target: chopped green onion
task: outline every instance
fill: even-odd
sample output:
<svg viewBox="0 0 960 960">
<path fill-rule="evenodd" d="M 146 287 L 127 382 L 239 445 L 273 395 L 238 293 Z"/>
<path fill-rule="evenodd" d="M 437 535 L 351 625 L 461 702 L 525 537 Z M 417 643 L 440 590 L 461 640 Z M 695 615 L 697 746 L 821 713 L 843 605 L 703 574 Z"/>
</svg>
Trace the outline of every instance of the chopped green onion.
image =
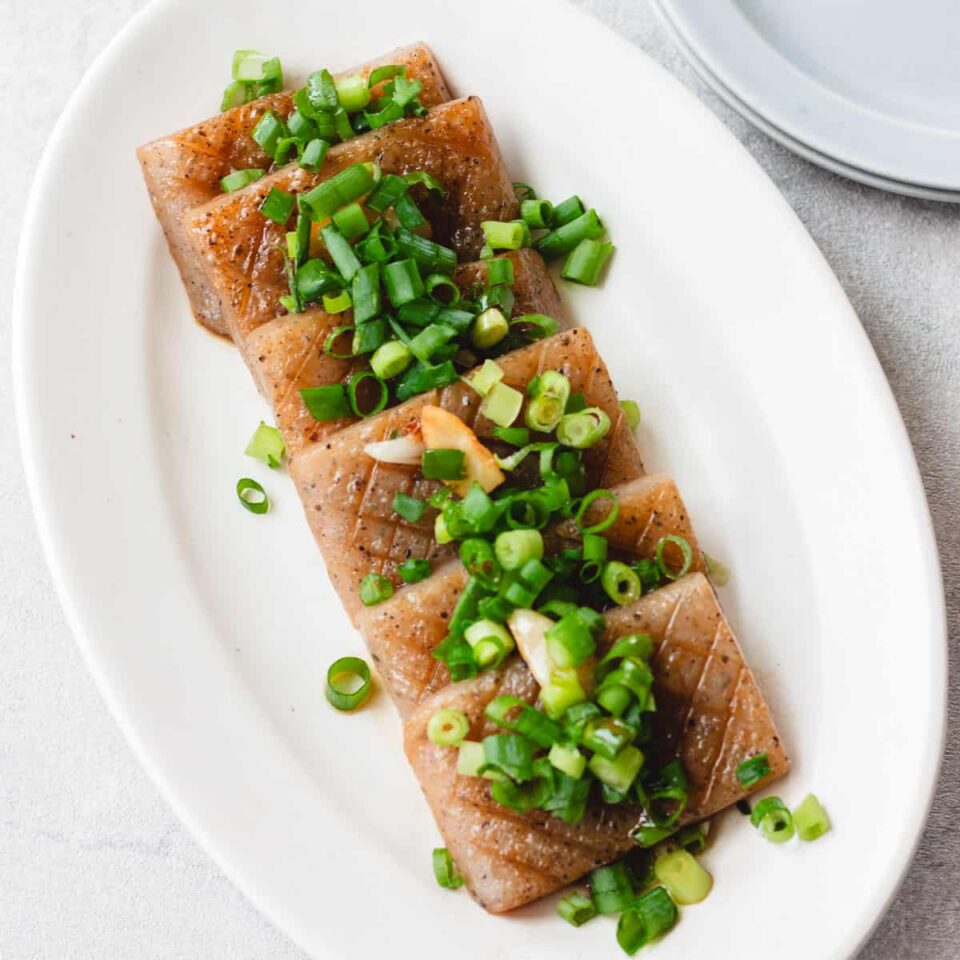
<svg viewBox="0 0 960 960">
<path fill-rule="evenodd" d="M 456 331 L 444 323 L 434 323 L 426 327 L 410 340 L 408 345 L 410 350 L 417 359 L 426 363 L 456 336 Z"/>
<path fill-rule="evenodd" d="M 371 95 L 367 81 L 364 77 L 357 75 L 350 75 L 335 80 L 335 88 L 339 105 L 348 113 L 355 113 L 365 108 L 370 103 Z"/>
<path fill-rule="evenodd" d="M 471 378 L 465 378 L 465 382 L 475 390 L 480 396 L 485 397 L 504 376 L 503 370 L 493 360 L 486 360 L 482 366 L 477 370 Z"/>
<path fill-rule="evenodd" d="M 560 420 L 556 429 L 557 439 L 565 445 L 578 449 L 586 449 L 594 446 L 606 436 L 610 429 L 611 423 L 607 414 L 598 407 L 591 407 L 577 413 L 565 414 Z"/>
<path fill-rule="evenodd" d="M 523 427 L 506 427 L 494 426 L 492 433 L 495 438 L 511 445 L 519 447 L 528 444 L 530 437 L 530 433 L 528 429 Z"/>
<path fill-rule="evenodd" d="M 682 905 L 696 904 L 704 900 L 713 887 L 713 878 L 688 851 L 682 849 L 664 852 L 656 858 L 654 866 L 654 876 L 667 890 L 675 902 Z"/>
<path fill-rule="evenodd" d="M 376 68 L 371 72 L 368 78 L 368 85 L 371 90 L 381 82 L 405 75 L 406 66 L 400 65 L 392 64 L 390 65 L 383 65 Z"/>
<path fill-rule="evenodd" d="M 546 631 L 545 636 L 548 652 L 552 661 L 558 666 L 564 668 L 578 666 L 594 653 L 596 648 L 595 634 L 602 628 L 602 618 L 596 620 L 583 612 L 588 608 L 574 608 Z"/>
<path fill-rule="evenodd" d="M 305 90 L 310 103 L 315 110 L 323 112 L 333 112 L 340 106 L 334 79 L 330 72 L 324 68 L 308 76 Z"/>
<path fill-rule="evenodd" d="M 342 313 L 351 308 L 352 304 L 352 298 L 348 290 L 342 290 L 337 295 L 324 294 L 322 299 L 324 311 L 331 315 L 336 315 Z"/>
<path fill-rule="evenodd" d="M 762 799 L 755 805 L 751 814 L 751 822 L 767 840 L 778 844 L 788 841 L 793 837 L 795 830 L 793 817 L 779 797 L 771 796 Z"/>
<path fill-rule="evenodd" d="M 809 793 L 793 812 L 793 817 L 800 840 L 805 841 L 811 841 L 815 840 L 830 830 L 831 824 L 828 815 L 817 797 Z"/>
<path fill-rule="evenodd" d="M 372 210 L 382 213 L 394 205 L 408 190 L 409 186 L 405 179 L 394 174 L 386 174 L 376 190 L 367 201 L 367 206 Z"/>
<path fill-rule="evenodd" d="M 598 754 L 594 754 L 588 764 L 590 771 L 603 783 L 621 793 L 625 793 L 629 790 L 640 771 L 644 761 L 644 754 L 636 747 L 629 744 L 621 749 L 614 760 L 609 760 Z"/>
<path fill-rule="evenodd" d="M 438 885 L 446 889 L 457 890 L 463 885 L 463 878 L 458 872 L 449 853 L 446 848 L 435 848 L 432 853 L 432 862 L 434 875 Z"/>
<path fill-rule="evenodd" d="M 619 919 L 617 927 L 617 942 L 628 956 L 633 956 L 640 949 L 671 928 L 677 922 L 678 912 L 676 906 L 664 887 L 658 886 L 642 894 L 626 908 Z"/>
<path fill-rule="evenodd" d="M 740 785 L 749 790 L 769 775 L 771 771 L 767 754 L 762 752 L 740 763 L 736 769 L 736 775 Z"/>
<path fill-rule="evenodd" d="M 638 404 L 632 400 L 622 400 L 620 405 L 630 430 L 636 430 L 641 421 L 641 412 Z"/>
<path fill-rule="evenodd" d="M 429 740 L 437 746 L 458 746 L 465 738 L 469 730 L 469 722 L 467 716 L 461 711 L 450 709 L 439 709 L 431 716 L 427 726 L 427 735 Z"/>
<path fill-rule="evenodd" d="M 321 168 L 330 145 L 328 141 L 321 138 L 313 138 L 308 141 L 303 148 L 299 160 L 299 164 L 301 168 L 314 172 L 318 171 Z"/>
<path fill-rule="evenodd" d="M 355 329 L 353 325 L 347 324 L 335 328 L 327 337 L 324 344 L 324 352 L 335 359 L 345 360 L 353 358 L 352 346 L 348 349 L 346 353 L 338 352 L 337 343 L 340 338 L 349 335 L 351 342 Z"/>
<path fill-rule="evenodd" d="M 372 680 L 370 668 L 362 658 L 348 656 L 337 659 L 328 669 L 326 679 L 326 695 L 328 702 L 338 710 L 349 712 L 358 708 L 367 700 L 372 690 Z"/>
<path fill-rule="evenodd" d="M 596 211 L 592 209 L 577 218 L 566 223 L 543 236 L 536 242 L 535 247 L 545 259 L 549 259 L 569 253 L 585 239 L 597 240 L 605 234 L 605 228 Z"/>
<path fill-rule="evenodd" d="M 261 484 L 250 478 L 241 478 L 236 485 L 236 492 L 241 505 L 250 512 L 256 514 L 264 514 L 268 512 L 270 505 L 269 500 Z"/>
<path fill-rule="evenodd" d="M 642 593 L 642 586 L 638 576 L 627 564 L 617 561 L 612 561 L 607 563 L 603 569 L 601 577 L 601 585 L 609 597 L 619 606 L 624 606 L 634 602 L 639 599 Z"/>
<path fill-rule="evenodd" d="M 395 202 L 394 209 L 397 219 L 402 227 L 411 231 L 424 226 L 428 223 L 410 193 L 406 192 Z"/>
<path fill-rule="evenodd" d="M 442 306 L 454 306 L 460 302 L 461 292 L 456 283 L 447 276 L 440 274 L 430 274 L 424 282 L 425 290 L 429 299 Z"/>
<path fill-rule="evenodd" d="M 375 415 L 384 409 L 388 401 L 389 394 L 387 386 L 383 380 L 372 371 L 360 371 L 353 374 L 349 381 L 347 389 L 348 399 L 351 410 L 355 415 L 365 418 Z M 372 391 L 364 388 L 365 383 L 372 385 Z"/>
<path fill-rule="evenodd" d="M 474 658 L 481 669 L 493 668 L 499 665 L 515 648 L 513 637 L 500 623 L 486 619 L 480 619 L 469 625 L 464 632 L 464 638 L 473 650 Z"/>
<path fill-rule="evenodd" d="M 424 294 L 424 285 L 416 263 L 412 257 L 387 264 L 383 269 L 383 279 L 389 299 L 396 308 L 417 299 Z"/>
<path fill-rule="evenodd" d="M 553 214 L 553 205 L 549 200 L 530 198 L 521 201 L 521 217 L 530 228 L 545 228 L 551 225 Z"/>
<path fill-rule="evenodd" d="M 330 269 L 329 265 L 323 259 L 315 258 L 306 261 L 296 272 L 296 286 L 299 295 L 305 303 L 315 301 L 323 294 L 339 290 L 342 286 L 342 279 Z M 301 216 L 300 220 L 306 220 Z"/>
<path fill-rule="evenodd" d="M 235 170 L 223 177 L 220 181 L 221 188 L 223 192 L 228 193 L 239 190 L 261 178 L 264 174 L 265 170 L 261 168 L 246 168 L 248 169 Z"/>
<path fill-rule="evenodd" d="M 728 567 L 720 561 L 705 553 L 703 555 L 708 575 L 713 584 L 718 587 L 723 587 L 729 582 L 730 576 L 730 571 Z"/>
<path fill-rule="evenodd" d="M 280 140 L 287 135 L 286 123 L 272 110 L 267 110 L 260 118 L 251 132 L 252 139 L 260 146 L 264 153 L 273 158 Z"/>
<path fill-rule="evenodd" d="M 560 900 L 557 905 L 557 914 L 563 919 L 575 927 L 581 926 L 595 916 L 597 911 L 592 899 L 577 891 Z"/>
<path fill-rule="evenodd" d="M 584 496 L 573 516 L 576 525 L 582 534 L 595 534 L 600 533 L 609 528 L 615 521 L 619 512 L 619 505 L 617 496 L 614 492 L 604 489 L 596 489 Z M 593 504 L 603 500 L 610 502 L 611 506 L 607 514 L 600 520 L 588 526 L 583 525 L 587 512 Z"/>
<path fill-rule="evenodd" d="M 563 415 L 563 403 L 555 397 L 543 395 L 535 397 L 528 404 L 524 416 L 525 422 L 531 430 L 544 433 L 552 432 L 560 422 Z"/>
<path fill-rule="evenodd" d="M 431 574 L 432 570 L 431 564 L 429 560 L 418 558 L 411 558 L 402 562 L 398 567 L 398 572 L 405 583 L 415 583 L 427 578 Z"/>
<path fill-rule="evenodd" d="M 512 286 L 515 280 L 514 267 L 513 262 L 509 259 L 505 257 L 501 257 L 490 260 L 487 265 L 487 284 L 491 287 L 502 285 Z"/>
<path fill-rule="evenodd" d="M 485 711 L 486 716 L 503 729 L 524 735 L 542 748 L 553 748 L 563 735 L 563 727 L 517 697 L 502 694 L 490 702 Z M 502 626 L 491 623 L 491 627 L 497 628 L 506 632 Z"/>
<path fill-rule="evenodd" d="M 361 581 L 359 592 L 361 602 L 366 606 L 376 605 L 390 598 L 393 594 L 393 585 L 389 579 L 376 573 L 369 573 Z"/>
<path fill-rule="evenodd" d="M 619 862 L 593 870 L 589 877 L 589 883 L 597 912 L 603 915 L 617 914 L 628 908 L 634 899 L 634 893 L 628 869 L 624 863 Z"/>
<path fill-rule="evenodd" d="M 524 245 L 524 230 L 522 221 L 505 222 L 501 221 L 482 221 L 481 226 L 488 245 L 494 250 L 518 250 Z"/>
<path fill-rule="evenodd" d="M 357 200 L 372 189 L 374 185 L 374 175 L 366 163 L 356 163 L 321 183 L 301 196 L 302 209 L 314 220 L 321 221 L 329 217 L 339 209 Z"/>
<path fill-rule="evenodd" d="M 260 207 L 261 213 L 267 218 L 279 224 L 285 224 L 292 214 L 297 201 L 294 195 L 278 188 L 272 187 Z"/>
<path fill-rule="evenodd" d="M 679 847 L 691 854 L 699 856 L 706 848 L 710 827 L 710 820 L 699 823 L 685 827 L 676 834 L 675 841 Z"/>
<path fill-rule="evenodd" d="M 471 327 L 470 339 L 472 344 L 479 349 L 487 349 L 494 346 L 506 337 L 509 331 L 509 322 L 501 310 L 496 307 L 491 307 L 479 314 Z"/>
<path fill-rule="evenodd" d="M 448 360 L 435 365 L 425 364 L 419 364 L 408 371 L 397 386 L 397 399 L 401 402 L 415 395 L 456 382 L 460 379 L 453 362 Z"/>
<path fill-rule="evenodd" d="M 382 379 L 389 379 L 400 374 L 408 367 L 413 358 L 410 350 L 401 342 L 394 340 L 390 340 L 378 347 L 370 360 L 370 365 L 375 374 Z"/>
<path fill-rule="evenodd" d="M 485 417 L 502 428 L 509 428 L 519 415 L 523 405 L 523 394 L 501 382 L 495 385 L 484 398 L 481 404 L 479 412 Z"/>
<path fill-rule="evenodd" d="M 516 733 L 487 735 L 482 741 L 485 755 L 485 767 L 505 774 L 518 782 L 524 782 L 533 778 L 533 758 L 538 745 L 528 738 Z"/>
<path fill-rule="evenodd" d="M 414 524 L 421 520 L 425 512 L 427 506 L 426 502 L 402 492 L 398 492 L 395 496 L 392 505 L 393 511 L 409 523 Z"/>
<path fill-rule="evenodd" d="M 276 468 L 281 465 L 285 452 L 285 445 L 281 433 L 276 427 L 272 427 L 261 421 L 245 450 L 245 455 L 255 458 L 272 468 Z"/>
<path fill-rule="evenodd" d="M 677 535 L 669 535 L 660 539 L 657 545 L 655 553 L 656 562 L 663 576 L 670 580 L 676 580 L 689 573 L 693 560 L 693 552 L 687 540 Z M 679 570 L 673 570 L 666 562 L 663 557 L 664 549 L 669 544 L 673 544 L 679 548 L 682 554 L 683 562 Z"/>
<path fill-rule="evenodd" d="M 464 740 L 459 745 L 457 771 L 459 775 L 466 776 L 485 777 L 489 779 L 495 779 L 500 775 L 490 771 L 480 773 L 486 762 L 484 748 L 481 742 Z"/>
<path fill-rule="evenodd" d="M 426 449 L 422 457 L 422 469 L 423 475 L 426 479 L 447 480 L 459 480 L 465 476 L 465 455 L 463 451 L 455 449 Z"/>
<path fill-rule="evenodd" d="M 513 318 L 510 322 L 510 329 L 529 340 L 537 340 L 552 336 L 559 331 L 559 322 L 545 314 L 534 314 L 526 314 Z"/>
<path fill-rule="evenodd" d="M 346 281 L 350 282 L 361 268 L 361 263 L 344 235 L 339 231 L 335 225 L 331 224 L 322 229 L 321 235 L 327 251 L 341 275 Z"/>
<path fill-rule="evenodd" d="M 582 777 L 586 769 L 587 759 L 575 746 L 558 742 L 553 744 L 548 754 L 548 760 L 554 767 L 573 779 L 578 780 Z"/>
<path fill-rule="evenodd" d="M 498 534 L 494 546 L 496 557 L 501 566 L 507 571 L 519 569 L 531 559 L 542 559 L 544 550 L 543 538 L 538 530 L 510 530 Z"/>
<path fill-rule="evenodd" d="M 375 319 L 355 325 L 352 343 L 352 352 L 354 356 L 358 356 L 375 351 L 386 340 L 386 325 L 382 319 Z"/>
<path fill-rule="evenodd" d="M 586 700 L 586 695 L 576 670 L 572 668 L 554 670 L 550 677 L 550 683 L 541 689 L 541 699 L 548 715 L 554 718 L 561 716 L 572 706 Z"/>
<path fill-rule="evenodd" d="M 561 272 L 562 278 L 588 286 L 596 286 L 598 282 L 603 269 L 615 250 L 614 244 L 609 242 L 605 243 L 590 239 L 583 239 L 568 255 Z"/>
<path fill-rule="evenodd" d="M 457 263 L 456 253 L 451 249 L 400 227 L 396 231 L 395 236 L 400 253 L 417 261 L 417 263 L 429 273 L 439 272 L 445 274 L 453 273 Z"/>
<path fill-rule="evenodd" d="M 581 216 L 585 212 L 585 208 L 581 200 L 578 196 L 574 195 L 554 206 L 551 226 L 555 228 L 562 226 Z"/>
<path fill-rule="evenodd" d="M 359 203 L 355 202 L 342 208 L 333 214 L 332 219 L 333 223 L 344 237 L 350 240 L 360 236 L 368 231 L 369 225 L 365 214 Z"/>
<path fill-rule="evenodd" d="M 354 320 L 358 325 L 373 319 L 381 312 L 380 275 L 380 266 L 376 263 L 371 263 L 360 268 L 353 277 L 351 290 L 354 307 Z"/>
<path fill-rule="evenodd" d="M 301 389 L 300 394 L 303 401 L 308 410 L 315 420 L 323 422 L 351 416 L 351 411 L 346 389 L 342 384 L 325 386 L 306 388 Z"/>
</svg>

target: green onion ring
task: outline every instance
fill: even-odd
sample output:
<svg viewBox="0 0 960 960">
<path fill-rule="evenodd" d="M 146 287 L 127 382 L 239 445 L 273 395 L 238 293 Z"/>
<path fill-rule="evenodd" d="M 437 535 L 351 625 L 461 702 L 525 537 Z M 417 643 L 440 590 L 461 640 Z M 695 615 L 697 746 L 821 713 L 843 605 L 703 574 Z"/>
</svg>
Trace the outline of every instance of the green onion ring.
<svg viewBox="0 0 960 960">
<path fill-rule="evenodd" d="M 350 333 L 352 335 L 356 328 L 352 325 L 341 325 L 332 331 L 325 340 L 324 347 L 324 352 L 333 358 L 343 360 L 352 359 L 354 355 L 352 350 L 345 354 L 334 352 L 337 339 L 345 334 Z"/>
<path fill-rule="evenodd" d="M 348 398 L 351 409 L 356 415 L 365 418 L 375 415 L 386 407 L 388 399 L 388 389 L 386 383 L 379 377 L 371 371 L 361 371 L 352 376 L 348 384 Z M 363 381 L 371 378 L 379 387 L 379 397 L 371 409 L 365 411 L 361 409 L 358 398 L 358 392 Z"/>
<path fill-rule="evenodd" d="M 267 513 L 270 506 L 269 500 L 261 484 L 250 478 L 241 478 L 236 485 L 236 492 L 241 505 L 250 512 L 258 515 Z"/>
<path fill-rule="evenodd" d="M 442 274 L 431 274 L 424 281 L 426 294 L 431 301 L 443 307 L 454 307 L 461 301 L 461 291 L 457 284 L 450 278 Z M 441 291 L 439 296 L 434 295 L 435 290 Z M 448 292 L 449 296 L 444 296 L 444 292 Z"/>
<path fill-rule="evenodd" d="M 573 515 L 577 528 L 584 534 L 597 534 L 609 528 L 616 521 L 619 511 L 619 506 L 616 494 L 606 489 L 597 489 L 586 494 L 579 503 Z M 582 526 L 585 515 L 590 506 L 599 500 L 609 500 L 612 505 L 608 514 L 595 524 L 587 527 Z"/>
<path fill-rule="evenodd" d="M 372 690 L 371 671 L 366 662 L 359 657 L 347 656 L 335 660 L 328 669 L 326 680 L 326 696 L 330 704 L 338 710 L 349 712 L 358 708 L 367 700 Z M 344 687 L 345 678 L 360 678 L 360 686 L 353 690 Z"/>
<path fill-rule="evenodd" d="M 688 573 L 693 561 L 693 552 L 687 540 L 677 535 L 669 535 L 660 539 L 656 547 L 655 556 L 656 561 L 664 577 L 670 580 L 677 580 Z M 673 543 L 681 550 L 684 562 L 679 571 L 673 572 L 663 559 L 663 550 L 668 543 Z"/>
<path fill-rule="evenodd" d="M 469 721 L 466 715 L 461 711 L 449 709 L 439 709 L 433 714 L 428 723 L 427 730 L 428 739 L 437 746 L 458 746 L 465 737 L 469 731 Z"/>
</svg>

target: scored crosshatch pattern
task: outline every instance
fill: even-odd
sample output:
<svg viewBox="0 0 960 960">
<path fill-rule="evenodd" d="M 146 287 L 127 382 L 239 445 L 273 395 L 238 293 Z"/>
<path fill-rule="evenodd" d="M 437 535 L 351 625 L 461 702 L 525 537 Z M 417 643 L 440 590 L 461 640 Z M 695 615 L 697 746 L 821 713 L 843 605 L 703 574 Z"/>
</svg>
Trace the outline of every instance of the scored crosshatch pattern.
<svg viewBox="0 0 960 960">
<path fill-rule="evenodd" d="M 492 801 L 486 780 L 458 775 L 455 750 L 431 744 L 425 730 L 433 713 L 441 707 L 462 710 L 471 721 L 470 739 L 478 739 L 494 730 L 483 711 L 494 697 L 506 692 L 533 703 L 539 689 L 523 662 L 515 659 L 512 665 L 448 687 L 423 702 L 405 724 L 405 748 L 445 841 L 473 896 L 491 912 L 507 911 L 553 891 L 636 847 L 627 834 L 641 813 L 636 805 L 591 805 L 580 824 L 569 825 L 539 810 L 521 816 Z M 764 789 L 790 767 L 771 717 L 707 579 L 701 574 L 691 574 L 642 598 L 636 604 L 606 613 L 608 627 L 602 645 L 631 632 L 649 633 L 658 645 L 652 660 L 658 709 L 655 719 L 661 735 L 667 732 L 687 771 L 690 787 L 688 806 L 681 822 L 700 821 L 750 793 L 735 778 L 736 765 L 761 750 L 767 752 L 772 773 L 759 786 Z M 704 736 L 699 721 L 705 715 L 720 736 Z M 693 669 L 676 670 L 676 663 L 687 660 Z M 650 758 L 655 764 L 667 756 Z"/>
<path fill-rule="evenodd" d="M 357 162 L 377 162 L 384 173 L 402 174 L 425 170 L 442 183 L 447 194 L 441 203 L 429 198 L 423 203 L 423 212 L 433 229 L 433 239 L 454 249 L 461 260 L 476 260 L 483 242 L 481 221 L 515 219 L 519 208 L 491 126 L 479 98 L 471 97 L 435 106 L 424 118 L 406 118 L 344 142 L 328 152 L 321 173 L 312 173 L 295 164 L 284 167 L 237 192 L 220 197 L 190 212 L 188 219 L 192 243 L 209 282 L 219 297 L 227 330 L 239 346 L 258 327 L 280 315 L 279 297 L 288 291 L 284 256 L 286 225 L 274 223 L 261 215 L 260 208 L 269 190 L 276 188 L 296 194 L 308 190 Z"/>
<path fill-rule="evenodd" d="M 452 553 L 452 548 L 441 548 L 430 538 L 429 546 L 415 534 L 408 537 L 396 530 L 408 526 L 392 509 L 393 494 L 401 488 L 401 476 L 412 477 L 419 468 L 394 466 L 389 472 L 376 473 L 392 485 L 392 491 L 371 491 L 375 463 L 364 451 L 365 445 L 403 433 L 416 424 L 423 405 L 435 403 L 457 414 L 483 438 L 490 437 L 493 424 L 479 413 L 480 398 L 469 386 L 461 382 L 422 395 L 335 434 L 305 450 L 289 465 L 309 522 L 326 561 L 328 573 L 352 619 L 360 610 L 358 587 L 363 576 L 373 571 L 392 578 L 399 588 L 402 582 L 395 571 L 399 563 L 412 556 L 436 559 Z M 584 456 L 590 487 L 608 487 L 637 478 L 643 471 L 636 440 L 625 419 L 606 368 L 586 330 L 575 328 L 499 358 L 505 383 L 523 391 L 530 380 L 547 369 L 561 370 L 570 378 L 572 390 L 584 392 L 587 404 L 602 408 L 612 420 L 609 435 Z M 425 521 L 432 524 L 434 513 L 429 511 Z M 437 485 L 419 488 L 431 492 Z"/>
<path fill-rule="evenodd" d="M 288 454 L 292 459 L 304 447 L 317 442 L 357 421 L 359 417 L 348 417 L 319 423 L 310 415 L 300 395 L 301 389 L 347 382 L 356 371 L 369 369 L 369 355 L 348 359 L 337 359 L 324 351 L 327 337 L 339 327 L 352 323 L 352 310 L 332 316 L 316 306 L 298 314 L 290 314 L 267 322 L 252 333 L 241 347 L 264 397 L 274 408 L 277 424 L 284 436 Z M 542 257 L 530 248 L 502 255 L 513 263 L 514 275 L 513 291 L 515 299 L 513 314 L 542 313 L 555 318 L 565 327 L 562 305 Z M 488 261 L 460 264 L 453 278 L 466 295 L 473 283 L 485 281 Z"/>
<path fill-rule="evenodd" d="M 358 613 L 357 624 L 376 663 L 381 680 L 402 714 L 410 711 L 414 705 L 450 682 L 446 667 L 432 656 L 432 651 L 447 633 L 446 627 L 466 582 L 463 565 L 456 561 L 436 571 L 429 579 L 403 589 L 390 599 Z M 657 540 L 633 537 L 635 529 L 655 527 L 663 535 L 677 535 L 687 539 L 694 551 L 693 571 L 703 571 L 704 563 L 684 506 L 673 480 L 665 475 L 649 475 L 614 488 L 620 506 L 617 519 L 605 533 L 617 554 L 628 560 L 653 557 Z M 545 535 L 550 548 L 579 544 L 579 537 L 570 523 L 564 521 Z M 596 522 L 605 511 L 601 504 L 587 512 L 587 522 Z"/>
<path fill-rule="evenodd" d="M 233 170 L 256 168 L 268 169 L 272 162 L 250 135 L 259 118 L 269 109 L 285 119 L 293 110 L 292 93 L 286 91 L 263 97 L 207 119 L 198 124 L 143 145 L 137 150 L 144 177 L 158 219 L 163 227 L 171 254 L 177 265 L 196 318 L 217 333 L 228 334 L 221 312 L 219 297 L 205 276 L 202 264 L 190 241 L 187 219 L 190 210 L 214 199 L 222 193 L 220 179 Z M 422 85 L 419 98 L 424 107 L 433 107 L 451 98 L 432 52 L 423 43 L 395 50 L 375 60 L 337 75 L 359 74 L 366 77 L 377 65 L 402 64 L 409 78 L 419 80 Z M 335 155 L 339 148 L 336 144 L 330 151 Z"/>
</svg>

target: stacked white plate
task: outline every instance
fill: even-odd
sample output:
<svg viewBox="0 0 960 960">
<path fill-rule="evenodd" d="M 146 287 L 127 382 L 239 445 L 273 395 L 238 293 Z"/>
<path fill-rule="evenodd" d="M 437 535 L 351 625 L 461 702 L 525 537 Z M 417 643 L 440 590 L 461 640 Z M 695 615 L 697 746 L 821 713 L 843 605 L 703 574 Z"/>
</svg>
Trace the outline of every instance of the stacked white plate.
<svg viewBox="0 0 960 960">
<path fill-rule="evenodd" d="M 823 167 L 878 188 L 924 198 L 950 202 L 960 202 L 960 7 L 954 0 L 806 0 L 802 3 L 784 3 L 780 0 L 651 0 L 697 71 L 718 94 L 747 119 L 792 150 Z"/>
</svg>

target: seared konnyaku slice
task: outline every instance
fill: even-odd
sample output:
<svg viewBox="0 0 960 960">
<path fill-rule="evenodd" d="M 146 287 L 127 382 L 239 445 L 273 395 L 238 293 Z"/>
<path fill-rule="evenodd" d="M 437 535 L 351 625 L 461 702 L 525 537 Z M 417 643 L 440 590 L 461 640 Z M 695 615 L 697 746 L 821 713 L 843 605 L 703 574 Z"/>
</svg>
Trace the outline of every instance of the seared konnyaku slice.
<svg viewBox="0 0 960 960">
<path fill-rule="evenodd" d="M 365 445 L 390 438 L 394 432 L 404 433 L 418 422 L 421 409 L 427 404 L 438 405 L 455 413 L 485 439 L 491 436 L 493 424 L 479 413 L 480 398 L 466 383 L 458 382 L 442 389 L 431 391 L 330 436 L 304 450 L 291 462 L 291 472 L 301 497 L 307 517 L 325 559 L 327 571 L 352 620 L 361 608 L 358 589 L 361 579 L 370 572 L 383 574 L 399 585 L 398 565 L 411 557 L 435 559 L 449 554 L 450 548 L 437 545 L 433 533 L 434 510 L 428 511 L 417 524 L 408 524 L 393 512 L 392 505 L 398 491 L 426 499 L 440 484 L 421 479 L 419 467 L 376 462 L 364 452 Z M 609 487 L 635 478 L 643 472 L 636 440 L 625 419 L 606 368 L 586 330 L 577 327 L 498 358 L 505 383 L 522 391 L 533 377 L 548 369 L 561 371 L 570 379 L 572 392 L 583 392 L 588 405 L 603 408 L 611 419 L 612 427 L 606 438 L 583 456 L 590 488 Z"/>
<path fill-rule="evenodd" d="M 278 300 L 288 289 L 283 251 L 287 226 L 266 219 L 259 209 L 272 187 L 300 194 L 357 162 L 377 162 L 385 173 L 401 174 L 422 170 L 434 175 L 447 191 L 444 199 L 427 198 L 422 210 L 431 225 L 434 239 L 453 248 L 461 260 L 476 259 L 484 242 L 480 221 L 512 219 L 517 215 L 518 205 L 491 126 L 479 99 L 472 97 L 435 106 L 422 118 L 405 118 L 332 147 L 320 171 L 314 174 L 293 163 L 241 190 L 220 197 L 192 211 L 187 218 L 195 251 L 220 302 L 227 330 L 238 345 L 264 322 L 283 314 Z"/>
<path fill-rule="evenodd" d="M 420 701 L 449 683 L 447 667 L 432 656 L 432 651 L 447 635 L 447 626 L 467 579 L 467 572 L 457 558 L 438 568 L 430 578 L 402 589 L 387 601 L 361 611 L 357 617 L 357 626 L 364 638 L 380 677 L 402 715 L 406 715 Z M 604 532 L 613 555 L 629 559 L 652 558 L 660 538 L 676 534 L 689 542 L 693 556 L 692 571 L 703 571 L 705 566 L 688 514 L 673 479 L 664 474 L 651 474 L 615 487 L 619 508 L 616 522 Z M 579 540 L 575 525 L 564 521 L 547 534 L 550 553 Z M 598 521 L 610 507 L 598 502 L 586 515 L 587 524 Z"/>
<path fill-rule="evenodd" d="M 356 370 L 369 369 L 369 356 L 341 360 L 325 352 L 325 341 L 336 329 L 352 322 L 352 310 L 333 316 L 316 306 L 302 313 L 283 316 L 268 322 L 252 333 L 242 348 L 257 379 L 261 392 L 274 409 L 277 425 L 283 434 L 288 455 L 292 459 L 303 448 L 355 422 L 355 417 L 319 422 L 310 415 L 301 398 L 300 389 L 346 382 Z M 563 308 L 546 266 L 539 254 L 529 248 L 506 255 L 514 264 L 514 314 L 539 313 L 551 316 L 565 326 Z M 467 292 L 473 283 L 485 280 L 488 261 L 460 264 L 453 279 Z"/>
<path fill-rule="evenodd" d="M 272 161 L 249 135 L 259 119 L 268 109 L 285 118 L 293 111 L 292 92 L 286 91 L 267 96 L 212 117 L 198 124 L 143 145 L 137 150 L 143 174 L 157 217 L 163 228 L 172 256 L 178 267 L 196 318 L 217 333 L 228 333 L 221 317 L 219 297 L 209 284 L 189 239 L 184 217 L 192 208 L 208 202 L 221 194 L 220 180 L 233 170 L 255 168 L 269 169 Z M 390 64 L 404 65 L 408 78 L 420 80 L 422 86 L 420 101 L 430 108 L 451 98 L 433 54 L 423 43 L 393 51 L 361 67 L 346 71 L 339 75 L 360 74 L 366 76 L 379 65 Z"/>
<path fill-rule="evenodd" d="M 518 814 L 492 801 L 487 780 L 457 774 L 457 749 L 433 745 L 425 734 L 428 721 L 438 708 L 465 711 L 471 723 L 470 738 L 475 740 L 496 731 L 483 712 L 493 697 L 507 692 L 533 703 L 539 690 L 522 660 L 514 659 L 508 666 L 447 687 L 423 703 L 405 724 L 405 749 L 432 810 L 445 843 L 474 898 L 491 913 L 506 912 L 550 893 L 635 848 L 628 834 L 641 812 L 636 806 L 593 803 L 581 823 L 571 826 L 545 813 Z M 736 778 L 737 765 L 757 753 L 767 753 L 772 773 L 753 789 L 762 789 L 787 772 L 790 764 L 770 712 L 707 579 L 697 572 L 640 599 L 636 604 L 607 613 L 606 643 L 628 633 L 648 633 L 658 645 L 652 659 L 657 707 L 654 744 L 648 761 L 655 765 L 678 755 L 689 778 L 689 797 L 683 824 L 705 819 L 748 794 Z"/>
</svg>

